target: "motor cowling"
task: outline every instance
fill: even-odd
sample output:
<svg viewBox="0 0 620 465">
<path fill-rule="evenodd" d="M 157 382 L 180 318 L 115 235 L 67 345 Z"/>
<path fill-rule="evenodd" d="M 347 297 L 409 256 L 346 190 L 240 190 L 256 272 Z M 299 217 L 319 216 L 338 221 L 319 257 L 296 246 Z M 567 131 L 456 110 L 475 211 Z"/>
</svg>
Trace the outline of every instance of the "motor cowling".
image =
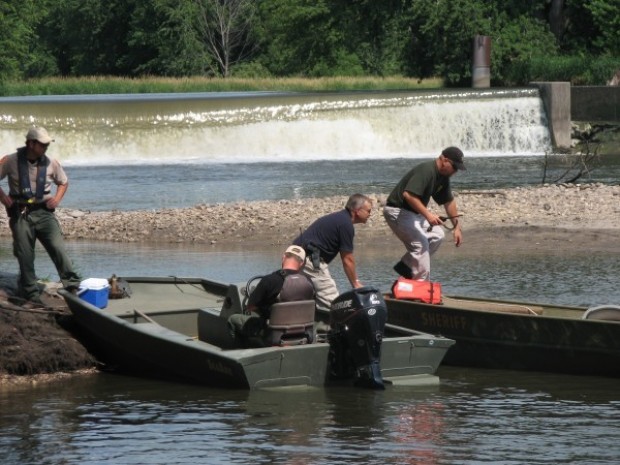
<svg viewBox="0 0 620 465">
<path fill-rule="evenodd" d="M 387 316 L 387 308 L 382 295 L 376 288 L 369 286 L 355 289 L 342 294 L 332 302 L 330 314 L 330 332 L 329 336 L 330 348 L 331 376 L 336 379 L 355 378 L 355 384 L 359 386 L 380 389 L 384 389 L 384 383 L 381 375 L 380 362 L 381 348 Z"/>
</svg>

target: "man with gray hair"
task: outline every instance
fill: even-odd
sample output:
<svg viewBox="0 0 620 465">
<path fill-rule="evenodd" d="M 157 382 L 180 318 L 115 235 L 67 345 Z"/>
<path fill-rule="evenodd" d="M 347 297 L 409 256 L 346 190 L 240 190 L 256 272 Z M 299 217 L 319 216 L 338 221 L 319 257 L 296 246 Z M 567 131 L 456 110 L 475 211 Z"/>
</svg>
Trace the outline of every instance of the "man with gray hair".
<svg viewBox="0 0 620 465">
<path fill-rule="evenodd" d="M 353 288 L 358 288 L 363 286 L 358 277 L 354 255 L 354 237 L 355 233 L 354 224 L 366 223 L 370 216 L 372 209 L 372 202 L 370 198 L 361 194 L 354 194 L 349 197 L 344 209 L 321 217 L 316 220 L 292 242 L 305 249 L 307 257 L 302 272 L 312 280 L 316 293 L 317 308 L 321 309 L 330 310 L 332 302 L 339 294 L 336 284 L 330 274 L 328 265 L 339 253 L 345 274 Z"/>
<path fill-rule="evenodd" d="M 15 153 L 5 156 L 0 161 L 0 180 L 8 176 L 8 196 L 0 187 L 0 202 L 6 207 L 13 238 L 13 252 L 18 261 L 20 270 L 19 291 L 22 298 L 29 301 L 28 305 L 41 304 L 40 292 L 35 271 L 35 243 L 38 239 L 44 247 L 54 264 L 65 288 L 72 291 L 79 287 L 81 280 L 65 250 L 61 228 L 54 212 L 59 205 L 68 188 L 68 178 L 58 161 L 45 155 L 48 147 L 53 140 L 43 127 L 33 127 L 27 133 L 25 146 L 17 149 Z M 56 187 L 55 194 L 50 190 L 53 183 Z"/>
</svg>

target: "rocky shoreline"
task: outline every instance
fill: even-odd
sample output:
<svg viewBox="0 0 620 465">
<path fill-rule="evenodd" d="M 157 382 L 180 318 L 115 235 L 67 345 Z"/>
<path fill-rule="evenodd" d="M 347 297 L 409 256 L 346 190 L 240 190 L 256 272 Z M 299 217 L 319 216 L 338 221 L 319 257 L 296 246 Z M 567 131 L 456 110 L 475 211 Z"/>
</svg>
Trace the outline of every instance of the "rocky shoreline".
<svg viewBox="0 0 620 465">
<path fill-rule="evenodd" d="M 460 191 L 456 193 L 459 210 L 463 215 L 464 245 L 456 252 L 454 247 L 442 247 L 441 253 L 478 254 L 494 253 L 513 254 L 526 250 L 559 250 L 576 247 L 586 251 L 602 250 L 611 254 L 620 253 L 620 185 L 584 184 L 473 191 Z M 288 245 L 293 238 L 319 216 L 343 208 L 346 196 L 310 199 L 244 202 L 229 204 L 198 205 L 188 208 L 125 212 L 121 211 L 96 212 L 61 209 L 57 211 L 67 240 L 168 243 L 190 242 L 207 246 L 252 248 L 268 245 Z M 47 307 L 36 311 L 25 312 L 7 300 L 14 291 L 10 284 L 15 282 L 15 276 L 0 276 L 0 386 L 62 378 L 65 372 L 78 373 L 95 372 L 96 362 L 66 329 L 68 314 L 63 301 L 54 291 L 52 282 L 46 294 Z M 398 243 L 384 221 L 381 211 L 386 195 L 370 195 L 374 202 L 374 210 L 367 224 L 356 226 L 356 246 L 376 248 L 389 254 Z M 0 239 L 11 241 L 6 217 L 2 211 L 0 218 Z M 435 205 L 436 212 L 443 211 Z"/>
<path fill-rule="evenodd" d="M 201 244 L 286 244 L 319 216 L 343 208 L 346 197 L 321 198 L 212 204 L 205 204 L 187 208 L 152 210 L 95 212 L 83 210 L 58 209 L 57 213 L 67 240 L 170 243 L 191 242 Z M 620 223 L 620 186 L 599 184 L 575 184 L 506 189 L 460 191 L 455 193 L 460 211 L 463 215 L 462 222 L 464 231 L 503 227 L 540 227 L 557 228 L 616 229 Z M 373 238 L 391 234 L 381 214 L 381 209 L 386 199 L 385 195 L 368 194 L 374 201 L 374 210 L 367 224 L 357 228 L 358 239 Z M 5 227 L 0 227 L 0 237 L 10 235 L 6 217 L 1 211 L 0 223 L 5 223 Z M 437 213 L 444 210 L 434 206 Z"/>
</svg>

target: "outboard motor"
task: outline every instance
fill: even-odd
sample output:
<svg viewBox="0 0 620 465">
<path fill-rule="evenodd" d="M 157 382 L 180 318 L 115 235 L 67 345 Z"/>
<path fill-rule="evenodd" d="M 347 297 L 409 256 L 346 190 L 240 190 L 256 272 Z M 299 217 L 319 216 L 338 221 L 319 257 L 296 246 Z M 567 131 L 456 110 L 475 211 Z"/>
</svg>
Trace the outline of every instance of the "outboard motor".
<svg viewBox="0 0 620 465">
<path fill-rule="evenodd" d="M 377 389 L 384 389 L 384 384 L 380 369 L 380 352 L 387 316 L 387 309 L 382 294 L 374 287 L 361 287 L 342 294 L 332 302 L 332 306 L 330 314 L 330 324 L 331 330 L 329 335 L 330 349 L 331 374 L 334 379 L 345 379 L 356 378 L 355 385 Z"/>
</svg>

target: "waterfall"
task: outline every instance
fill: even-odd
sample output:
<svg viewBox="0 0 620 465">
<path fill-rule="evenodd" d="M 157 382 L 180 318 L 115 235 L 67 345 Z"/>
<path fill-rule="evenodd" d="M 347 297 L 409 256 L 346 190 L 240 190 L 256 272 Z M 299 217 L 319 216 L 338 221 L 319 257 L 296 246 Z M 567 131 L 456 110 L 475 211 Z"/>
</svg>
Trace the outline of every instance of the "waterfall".
<svg viewBox="0 0 620 465">
<path fill-rule="evenodd" d="M 0 99 L 0 145 L 4 154 L 23 144 L 28 127 L 33 124 L 46 127 L 55 141 L 49 152 L 67 165 L 79 165 L 189 163 L 231 163 L 242 162 L 420 158 L 436 156 L 445 146 L 454 145 L 461 147 L 468 157 L 531 155 L 542 155 L 551 148 L 547 119 L 537 89 L 524 89 L 397 92 L 301 93 L 279 93 L 269 92 L 20 97 Z"/>
</svg>

